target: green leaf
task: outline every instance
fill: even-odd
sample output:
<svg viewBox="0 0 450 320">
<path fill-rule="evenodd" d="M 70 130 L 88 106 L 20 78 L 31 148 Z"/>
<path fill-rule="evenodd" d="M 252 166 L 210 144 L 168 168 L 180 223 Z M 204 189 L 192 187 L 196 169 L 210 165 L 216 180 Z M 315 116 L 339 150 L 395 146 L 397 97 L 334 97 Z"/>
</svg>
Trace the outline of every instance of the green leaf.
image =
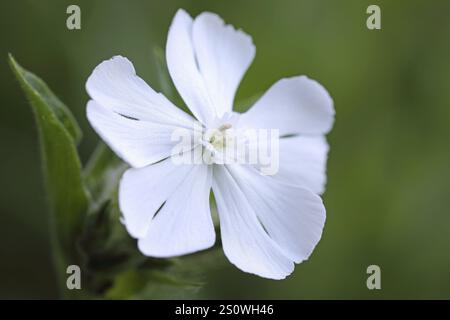
<svg viewBox="0 0 450 320">
<path fill-rule="evenodd" d="M 90 194 L 91 200 L 91 208 L 90 212 L 94 212 L 104 205 L 106 201 L 111 200 L 115 191 L 116 191 L 119 180 L 123 173 L 129 166 L 119 158 L 102 142 L 100 142 L 92 154 L 83 172 L 84 180 Z"/>
<path fill-rule="evenodd" d="M 118 275 L 115 279 L 112 287 L 105 293 L 105 297 L 109 299 L 191 299 L 196 297 L 203 286 L 205 282 L 205 273 L 209 270 L 216 268 L 225 262 L 222 251 L 216 246 L 209 250 L 179 258 L 169 259 L 149 259 L 137 269 L 130 269 Z"/>
<path fill-rule="evenodd" d="M 92 154 L 83 172 L 84 180 L 89 192 L 91 201 L 85 226 L 79 244 L 79 248 L 82 259 L 82 266 L 87 279 L 85 287 L 95 295 L 102 296 L 103 291 L 117 274 L 129 269 L 133 269 L 147 258 L 136 249 L 136 241 L 129 236 L 120 220 L 121 216 L 118 204 L 118 186 L 121 176 L 128 166 L 109 149 L 104 143 L 100 142 Z"/>
<path fill-rule="evenodd" d="M 74 117 L 70 111 L 48 87 L 40 78 L 22 68 L 14 59 L 10 53 L 9 60 L 10 65 L 17 77 L 28 98 L 31 101 L 35 101 L 39 99 L 41 103 L 45 104 L 62 124 L 77 144 L 82 139 L 82 133 Z"/>
<path fill-rule="evenodd" d="M 115 282 L 115 286 L 108 291 L 105 296 L 108 299 L 134 299 L 138 300 L 145 299 L 181 299 L 194 298 L 201 287 L 199 284 L 193 283 L 185 283 L 171 276 L 167 273 L 158 271 L 140 271 L 130 270 L 118 276 Z"/>
<path fill-rule="evenodd" d="M 86 267 L 93 272 L 109 273 L 122 265 L 126 265 L 130 263 L 130 247 L 135 248 L 135 243 L 127 233 L 120 221 L 120 211 L 118 205 L 118 184 L 123 173 L 129 166 L 120 159 L 101 141 L 90 158 L 85 168 L 83 175 L 91 197 L 90 207 L 84 232 L 80 243 L 80 247 L 83 251 L 85 258 Z"/>
<path fill-rule="evenodd" d="M 76 142 L 81 138 L 81 132 L 68 108 L 54 95 L 43 81 L 23 68 L 9 54 L 9 64 L 29 102 L 35 115 L 40 142 L 43 170 L 46 187 L 49 198 L 51 231 L 57 268 L 59 273 L 64 273 L 68 264 L 76 263 L 76 241 L 81 232 L 88 206 L 88 197 L 83 182 L 81 171 L 81 166 L 76 147 Z"/>
</svg>

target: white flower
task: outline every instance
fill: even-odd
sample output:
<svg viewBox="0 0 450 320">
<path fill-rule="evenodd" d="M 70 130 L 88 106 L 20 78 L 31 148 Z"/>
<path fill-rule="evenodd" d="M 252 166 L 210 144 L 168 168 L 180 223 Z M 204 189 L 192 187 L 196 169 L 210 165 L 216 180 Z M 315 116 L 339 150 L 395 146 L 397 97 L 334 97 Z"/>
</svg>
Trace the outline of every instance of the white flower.
<svg viewBox="0 0 450 320">
<path fill-rule="evenodd" d="M 122 177 L 119 193 L 119 202 L 127 231 L 138 240 L 139 249 L 146 255 L 156 257 L 170 257 L 191 253 L 211 247 L 215 241 L 215 232 L 211 216 L 209 200 L 212 187 L 218 209 L 223 249 L 228 259 L 241 270 L 267 278 L 283 279 L 293 271 L 294 265 L 307 259 L 320 239 L 325 220 L 325 209 L 319 194 L 323 193 L 326 178 L 325 170 L 328 147 L 324 136 L 332 127 L 334 116 L 333 103 L 326 90 L 318 83 L 304 76 L 288 78 L 277 82 L 245 113 L 239 114 L 232 111 L 234 97 L 239 83 L 255 55 L 255 48 L 249 35 L 224 23 L 218 15 L 205 12 L 193 19 L 184 10 L 179 10 L 174 17 L 167 39 L 166 56 L 169 71 L 176 88 L 196 119 L 176 107 L 163 95 L 156 92 L 137 76 L 131 62 L 124 57 L 116 56 L 96 67 L 86 84 L 90 98 L 87 107 L 87 116 L 94 129 L 117 154 L 132 167 Z M 229 127 L 268 128 L 278 129 L 280 133 L 279 172 L 273 176 L 261 175 L 255 165 L 246 164 L 176 164 L 171 157 L 176 143 L 170 137 L 176 129 L 193 130 L 197 119 L 207 129 L 223 134 Z M 218 148 L 216 141 L 223 141 L 222 137 L 216 135 L 214 139 L 208 136 L 212 148 Z M 205 148 L 200 142 L 195 148 Z"/>
</svg>

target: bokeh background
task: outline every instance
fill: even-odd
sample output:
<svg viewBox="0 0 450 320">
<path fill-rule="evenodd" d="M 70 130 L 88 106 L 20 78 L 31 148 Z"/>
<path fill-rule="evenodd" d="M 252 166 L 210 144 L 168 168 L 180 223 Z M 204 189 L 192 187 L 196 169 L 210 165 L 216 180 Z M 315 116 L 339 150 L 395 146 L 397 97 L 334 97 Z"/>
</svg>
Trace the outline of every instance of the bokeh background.
<svg viewBox="0 0 450 320">
<path fill-rule="evenodd" d="M 80 146 L 81 159 L 85 162 L 98 140 L 85 118 L 85 105 L 88 99 L 83 85 L 96 64 L 119 53 L 133 61 L 139 74 L 151 85 L 157 82 L 156 66 L 153 60 L 153 45 L 164 47 L 168 27 L 176 10 L 181 7 L 195 15 L 206 10 L 218 13 L 228 22 L 243 29 L 252 36 L 257 48 L 256 58 L 242 82 L 237 98 L 242 99 L 264 90 L 281 77 L 305 74 L 321 82 L 333 96 L 337 113 L 335 127 L 328 137 L 331 148 L 328 167 L 328 185 L 324 197 L 328 217 L 323 237 L 309 261 L 297 266 L 295 273 L 285 281 L 270 281 L 240 272 L 222 257 L 220 266 L 206 275 L 208 285 L 199 293 L 202 298 L 280 298 L 293 299 L 316 298 L 426 298 L 450 298 L 450 18 L 450 1 L 401 0 L 397 1 L 336 0 L 225 0 L 140 1 L 6 0 L 0 3 L 0 76 L 1 96 L 0 121 L 0 298 L 57 298 L 56 282 L 50 258 L 45 201 L 36 128 L 31 110 L 7 64 L 7 53 L 11 52 L 22 65 L 43 78 L 52 89 L 71 109 L 83 129 L 84 139 Z M 366 286 L 366 267 L 372 264 L 380 265 L 382 273 L 382 290 L 369 291 Z M 66 27 L 66 7 L 77 3 L 81 8 L 82 30 L 69 31 Z M 382 11 L 382 30 L 369 31 L 366 26 L 368 4 L 378 4 Z"/>
</svg>

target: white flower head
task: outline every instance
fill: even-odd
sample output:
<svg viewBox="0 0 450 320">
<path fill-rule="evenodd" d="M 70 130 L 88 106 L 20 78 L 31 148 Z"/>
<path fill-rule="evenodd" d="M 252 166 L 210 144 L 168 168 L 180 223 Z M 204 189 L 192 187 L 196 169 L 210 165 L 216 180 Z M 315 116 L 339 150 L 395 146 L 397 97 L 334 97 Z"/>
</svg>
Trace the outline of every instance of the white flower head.
<svg viewBox="0 0 450 320">
<path fill-rule="evenodd" d="M 294 265 L 307 259 L 320 239 L 325 221 L 325 208 L 319 195 L 323 192 L 326 178 L 325 171 L 328 148 L 324 135 L 331 129 L 334 118 L 333 103 L 327 91 L 318 83 L 304 76 L 283 79 L 275 83 L 247 112 L 240 114 L 232 111 L 235 93 L 244 74 L 254 58 L 255 48 L 249 35 L 226 24 L 216 14 L 205 12 L 193 19 L 181 8 L 175 16 L 169 30 L 166 49 L 166 58 L 169 71 L 176 88 L 194 116 L 189 115 L 176 107 L 162 94 L 156 92 L 137 76 L 132 63 L 124 57 L 116 56 L 96 67 L 85 86 L 91 99 L 87 106 L 87 117 L 95 130 L 117 155 L 131 166 L 122 177 L 119 190 L 119 203 L 128 232 L 137 239 L 140 251 L 146 255 L 156 257 L 170 257 L 191 253 L 211 247 L 215 241 L 215 231 L 211 215 L 209 198 L 212 189 L 218 208 L 223 249 L 228 259 L 241 270 L 271 279 L 283 279 L 293 271 Z M 231 141 L 245 141 L 244 145 L 251 149 L 254 145 L 246 132 L 249 128 L 277 130 L 277 170 L 268 174 L 261 174 L 262 162 L 228 161 L 224 151 L 230 149 Z M 185 148 L 177 149 L 179 142 L 173 135 L 183 129 L 192 139 Z M 202 161 L 174 161 L 185 154 L 203 156 Z"/>
</svg>

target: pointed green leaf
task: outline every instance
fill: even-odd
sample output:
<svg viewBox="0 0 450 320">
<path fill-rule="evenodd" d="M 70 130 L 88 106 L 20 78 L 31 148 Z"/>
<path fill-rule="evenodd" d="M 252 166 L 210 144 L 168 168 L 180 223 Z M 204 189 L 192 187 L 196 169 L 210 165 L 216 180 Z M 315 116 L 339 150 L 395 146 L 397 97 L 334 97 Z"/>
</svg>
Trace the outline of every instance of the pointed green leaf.
<svg viewBox="0 0 450 320">
<path fill-rule="evenodd" d="M 88 200 L 82 179 L 81 166 L 76 147 L 76 142 L 81 136 L 81 132 L 69 110 L 50 90 L 44 82 L 36 76 L 23 68 L 9 54 L 9 64 L 32 107 L 36 122 L 39 135 L 44 176 L 49 200 L 50 212 L 51 230 L 55 247 L 54 251 L 59 267 L 59 272 L 65 272 L 66 264 L 76 263 L 75 259 L 76 253 L 76 239 L 80 235 L 88 205 Z"/>
<path fill-rule="evenodd" d="M 22 68 L 14 59 L 11 54 L 9 56 L 10 64 L 19 80 L 22 87 L 26 86 L 29 93 L 27 93 L 28 98 L 33 97 L 37 97 L 50 108 L 52 112 L 63 125 L 77 143 L 82 139 L 82 133 L 75 119 L 70 111 L 48 87 L 40 78 Z"/>
</svg>

